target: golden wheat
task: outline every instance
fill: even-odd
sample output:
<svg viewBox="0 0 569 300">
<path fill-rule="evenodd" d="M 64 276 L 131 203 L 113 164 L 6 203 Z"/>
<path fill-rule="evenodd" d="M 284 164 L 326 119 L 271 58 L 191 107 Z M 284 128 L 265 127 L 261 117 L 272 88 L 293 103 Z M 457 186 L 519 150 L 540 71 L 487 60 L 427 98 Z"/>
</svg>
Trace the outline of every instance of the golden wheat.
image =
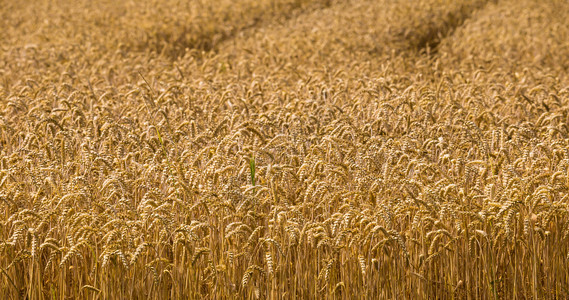
<svg viewBox="0 0 569 300">
<path fill-rule="evenodd" d="M 0 3 L 0 209 L 0 295 L 7 299 L 85 298 L 90 299 L 158 298 L 287 299 L 415 298 L 420 299 L 563 299 L 569 297 L 569 116 L 568 3 L 560 0 L 461 0 L 379 1 L 365 0 L 159 1 L 141 2 L 30 0 Z"/>
</svg>

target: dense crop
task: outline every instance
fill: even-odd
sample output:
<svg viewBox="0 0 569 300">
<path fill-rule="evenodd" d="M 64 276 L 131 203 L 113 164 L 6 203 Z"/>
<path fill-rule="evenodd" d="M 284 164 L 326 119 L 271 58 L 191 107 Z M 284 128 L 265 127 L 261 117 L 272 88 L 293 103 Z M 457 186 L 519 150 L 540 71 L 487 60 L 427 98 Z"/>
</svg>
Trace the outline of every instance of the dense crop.
<svg viewBox="0 0 569 300">
<path fill-rule="evenodd" d="M 569 4 L 564 1 L 337 0 L 95 1 L 0 1 L 0 197 L 0 294 L 9 299 L 85 298 L 90 299 L 198 298 L 341 299 L 561 299 L 569 297 L 569 48 Z"/>
</svg>

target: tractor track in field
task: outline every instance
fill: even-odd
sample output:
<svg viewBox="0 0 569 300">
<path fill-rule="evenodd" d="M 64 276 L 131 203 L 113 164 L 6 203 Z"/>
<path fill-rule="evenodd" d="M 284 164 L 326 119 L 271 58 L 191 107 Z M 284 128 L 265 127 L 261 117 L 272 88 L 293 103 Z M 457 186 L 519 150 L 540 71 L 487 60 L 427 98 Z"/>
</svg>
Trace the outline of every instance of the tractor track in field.
<svg viewBox="0 0 569 300">
<path fill-rule="evenodd" d="M 433 11 L 420 12 L 413 18 L 386 24 L 379 22 L 371 22 L 372 27 L 381 27 L 387 25 L 387 29 L 372 28 L 356 31 L 361 34 L 368 34 L 378 40 L 386 40 L 386 43 L 373 46 L 363 41 L 345 47 L 352 51 L 354 47 L 360 52 L 363 48 L 368 47 L 365 51 L 373 57 L 394 50 L 398 52 L 420 53 L 425 52 L 435 53 L 441 41 L 446 37 L 450 35 L 477 11 L 484 8 L 488 2 L 498 0 L 466 0 L 452 5 L 450 10 L 444 5 L 440 5 Z M 338 7 L 347 1 L 337 1 L 332 3 L 328 2 L 325 7 L 316 7 L 298 14 L 291 13 L 277 24 L 284 32 L 303 30 L 308 28 L 298 28 L 294 26 L 302 16 L 316 18 L 337 18 L 338 16 L 331 12 L 320 14 L 325 8 Z M 207 51 L 216 50 L 233 40 L 235 44 L 241 44 L 235 40 L 238 37 L 245 40 L 253 36 L 263 29 L 276 24 L 269 20 L 263 20 L 236 32 L 225 35 L 202 49 Z M 343 14 L 356 8 L 349 6 L 342 9 L 337 9 L 336 14 L 353 17 L 354 14 Z M 388 0 L 384 4 L 386 15 L 398 13 L 390 5 Z M 371 16 L 380 17 L 373 14 L 367 15 L 360 11 L 360 18 L 365 18 Z M 413 4 L 407 4 L 405 9 L 414 9 Z M 373 6 L 372 2 L 364 1 L 365 5 Z M 301 24 L 307 20 L 300 20 Z M 355 28 L 360 25 L 354 24 Z M 359 40 L 363 40 L 362 35 Z"/>
<path fill-rule="evenodd" d="M 308 13 L 337 4 L 337 1 L 327 0 L 311 0 L 305 1 L 299 0 L 291 3 L 282 3 L 267 9 L 256 12 L 249 16 L 249 20 L 244 20 L 228 30 L 221 28 L 206 29 L 194 28 L 196 24 L 191 24 L 186 27 L 182 28 L 183 34 L 174 35 L 168 32 L 157 32 L 153 35 L 151 49 L 157 53 L 164 54 L 168 57 L 174 60 L 182 56 L 189 50 L 194 50 L 206 52 L 215 51 L 219 45 L 236 38 L 242 33 L 266 26 L 276 21 L 283 23 L 299 15 Z M 199 31 L 196 35 L 188 38 L 187 34 L 194 30 Z M 135 48 L 144 49 L 147 45 L 140 45 Z"/>
<path fill-rule="evenodd" d="M 213 29 L 209 30 L 200 30 L 194 37 L 190 38 L 183 34 L 178 36 L 169 34 L 165 32 L 157 32 L 153 47 L 157 53 L 162 53 L 174 60 L 182 56 L 189 50 L 194 50 L 206 52 L 217 51 L 223 45 L 239 38 L 245 38 L 266 27 L 277 24 L 285 24 L 303 15 L 313 14 L 324 9 L 339 5 L 347 1 L 317 0 L 299 1 L 292 3 L 283 3 L 281 8 L 272 8 L 272 11 L 261 11 L 251 17 L 251 21 L 236 25 L 230 30 Z M 450 35 L 477 11 L 484 8 L 488 2 L 498 0 L 472 0 L 454 5 L 450 11 L 444 10 L 424 13 L 419 19 L 405 21 L 391 29 L 387 37 L 398 51 L 407 51 L 426 52 L 435 53 L 442 39 Z M 184 32 L 192 30 L 191 26 L 183 29 Z M 370 49 L 369 53 L 377 52 L 377 49 Z"/>
</svg>

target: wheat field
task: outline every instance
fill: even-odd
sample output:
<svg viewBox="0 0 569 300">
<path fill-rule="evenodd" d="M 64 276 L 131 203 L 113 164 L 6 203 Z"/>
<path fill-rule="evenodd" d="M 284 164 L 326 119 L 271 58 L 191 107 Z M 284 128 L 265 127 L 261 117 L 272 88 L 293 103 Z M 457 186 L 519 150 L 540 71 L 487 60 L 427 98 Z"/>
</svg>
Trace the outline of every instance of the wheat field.
<svg viewBox="0 0 569 300">
<path fill-rule="evenodd" d="M 569 299 L 569 2 L 562 0 L 184 0 L 121 1 L 97 0 L 0 0 L 0 299 Z"/>
</svg>

